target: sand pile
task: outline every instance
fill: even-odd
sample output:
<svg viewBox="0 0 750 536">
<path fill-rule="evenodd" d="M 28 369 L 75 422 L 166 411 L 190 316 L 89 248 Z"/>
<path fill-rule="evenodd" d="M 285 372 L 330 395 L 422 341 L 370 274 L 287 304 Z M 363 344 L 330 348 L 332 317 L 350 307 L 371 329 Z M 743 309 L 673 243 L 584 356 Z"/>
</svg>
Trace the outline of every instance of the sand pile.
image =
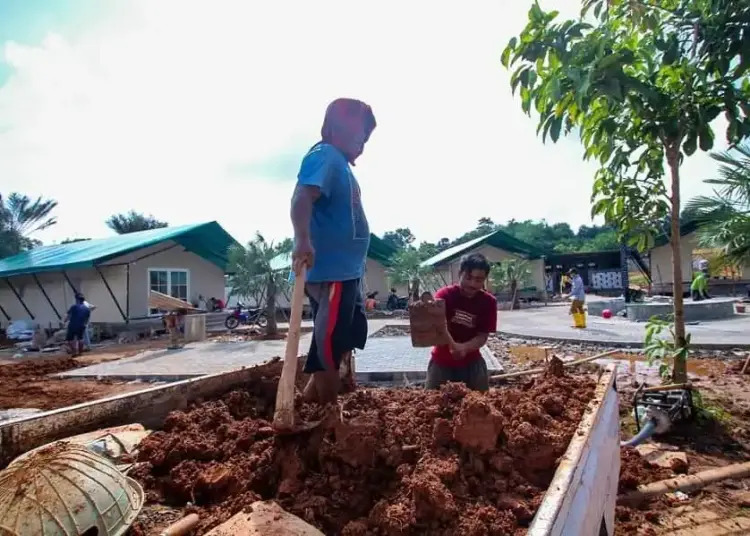
<svg viewBox="0 0 750 536">
<path fill-rule="evenodd" d="M 159 431 L 142 442 L 138 465 L 132 474 L 143 483 L 150 501 L 182 506 L 190 501 L 202 516 L 200 534 L 257 500 L 275 499 L 282 507 L 330 535 L 401 534 L 466 535 L 523 534 L 533 516 L 588 403 L 595 386 L 593 379 L 549 375 L 532 380 L 520 389 L 510 388 L 483 394 L 468 392 L 462 385 L 450 384 L 438 393 L 414 389 L 362 389 L 341 397 L 343 421 L 334 420 L 314 432 L 288 437 L 275 437 L 270 425 L 280 364 L 264 368 L 245 390 L 231 392 L 219 400 L 205 402 L 185 412 L 173 412 Z M 306 418 L 315 418 L 316 407 L 299 407 Z"/>
</svg>

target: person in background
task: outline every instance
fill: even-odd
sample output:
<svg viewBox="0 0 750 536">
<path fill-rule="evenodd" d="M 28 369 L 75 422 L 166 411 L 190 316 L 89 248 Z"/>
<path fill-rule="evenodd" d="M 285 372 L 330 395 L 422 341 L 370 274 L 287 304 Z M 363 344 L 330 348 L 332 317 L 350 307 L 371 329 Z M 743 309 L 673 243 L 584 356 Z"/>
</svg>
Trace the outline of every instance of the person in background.
<svg viewBox="0 0 750 536">
<path fill-rule="evenodd" d="M 367 294 L 367 298 L 365 301 L 365 310 L 368 311 L 374 311 L 376 307 L 377 304 L 376 299 L 378 292 L 376 291 L 371 293 Z"/>
<path fill-rule="evenodd" d="M 225 303 L 223 299 L 219 298 L 218 298 L 216 299 L 215 300 L 215 307 L 214 311 L 218 311 L 219 312 L 223 311 L 225 307 Z"/>
<path fill-rule="evenodd" d="M 83 351 L 91 351 L 91 338 L 90 329 L 91 329 L 90 318 L 86 325 L 84 330 Z M 92 312 L 96 309 L 96 306 L 92 304 L 85 300 L 84 301 L 84 305 L 89 308 L 89 311 Z"/>
<path fill-rule="evenodd" d="M 564 295 L 569 293 L 571 288 L 571 284 L 570 277 L 565 273 L 561 276 L 560 287 L 560 293 Z"/>
<path fill-rule="evenodd" d="M 91 311 L 85 304 L 85 300 L 84 296 L 80 294 L 76 294 L 75 298 L 76 302 L 68 310 L 65 321 L 67 324 L 66 337 L 66 341 L 69 345 L 72 357 L 76 357 L 82 353 L 84 336 L 87 324 L 89 320 Z"/>
<path fill-rule="evenodd" d="M 293 268 L 295 275 L 307 270 L 306 293 L 313 311 L 314 324 L 312 340 L 304 369 L 312 377 L 304 390 L 304 399 L 325 404 L 336 402 L 342 385 L 349 387 L 353 384 L 352 353 L 355 348 L 364 349 L 367 337 L 367 320 L 362 292 L 362 281 L 370 239 L 370 229 L 363 207 L 360 188 L 352 169 L 377 125 L 371 107 L 359 100 L 343 98 L 335 100 L 327 107 L 319 141 L 308 151 L 302 161 L 291 203 L 290 215 L 294 229 Z M 351 372 L 342 382 L 339 372 Z"/>
<path fill-rule="evenodd" d="M 488 371 L 486 363 L 480 352 L 481 347 L 486 344 L 489 334 L 497 330 L 497 299 L 484 289 L 490 270 L 490 264 L 484 255 L 476 253 L 465 256 L 461 259 L 459 271 L 459 284 L 444 287 L 435 294 L 435 300 L 441 299 L 445 301 L 447 327 L 450 341 L 449 345 L 433 347 L 428 367 L 426 385 L 427 389 L 437 389 L 446 382 L 464 382 L 469 389 L 483 391 L 489 390 Z"/>
<path fill-rule="evenodd" d="M 216 304 L 216 298 L 212 297 L 208 299 L 206 306 L 206 310 L 210 312 L 214 312 Z"/>
<path fill-rule="evenodd" d="M 582 278 L 575 268 L 571 268 L 568 273 L 571 282 L 570 285 L 570 292 L 568 296 L 572 299 L 570 310 L 570 314 L 574 316 L 575 323 L 575 327 L 580 328 L 586 328 L 584 307 L 585 299 L 585 287 Z"/>
<path fill-rule="evenodd" d="M 208 311 L 207 307 L 207 303 L 205 299 L 202 295 L 199 294 L 198 297 L 197 304 L 196 304 L 199 310 L 204 311 Z"/>
<path fill-rule="evenodd" d="M 386 307 L 389 311 L 393 311 L 398 309 L 398 305 L 399 299 L 395 288 L 391 288 L 387 300 Z"/>
<path fill-rule="evenodd" d="M 693 301 L 701 301 L 707 299 L 711 299 L 707 292 L 708 286 L 708 268 L 704 268 L 696 272 L 693 280 L 691 284 L 691 294 Z"/>
</svg>

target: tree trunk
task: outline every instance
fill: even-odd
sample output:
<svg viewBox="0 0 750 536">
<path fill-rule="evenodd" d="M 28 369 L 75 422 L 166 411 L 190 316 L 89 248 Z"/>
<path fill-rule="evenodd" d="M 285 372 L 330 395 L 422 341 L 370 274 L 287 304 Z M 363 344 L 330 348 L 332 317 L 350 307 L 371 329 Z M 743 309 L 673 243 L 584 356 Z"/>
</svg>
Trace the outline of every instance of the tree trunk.
<svg viewBox="0 0 750 536">
<path fill-rule="evenodd" d="M 266 312 L 267 322 L 267 327 L 266 329 L 267 335 L 276 335 L 278 332 L 278 327 L 276 317 L 276 302 L 275 298 L 277 293 L 276 282 L 273 274 L 269 274 L 267 284 Z"/>
<path fill-rule="evenodd" d="M 510 284 L 511 306 L 511 310 L 516 310 L 520 309 L 520 303 L 518 291 L 518 283 L 514 278 Z"/>
<path fill-rule="evenodd" d="M 416 302 L 420 300 L 420 280 L 416 277 L 412 279 L 411 286 L 411 298 L 412 302 Z"/>
<path fill-rule="evenodd" d="M 680 211 L 680 187 L 679 164 L 679 143 L 667 145 L 667 159 L 671 177 L 671 233 L 670 242 L 672 251 L 673 301 L 675 345 L 675 350 L 686 347 L 684 312 L 683 287 L 683 278 L 681 260 Z M 687 353 L 685 352 L 676 356 L 674 360 L 673 379 L 674 383 L 683 383 L 687 381 Z"/>
</svg>

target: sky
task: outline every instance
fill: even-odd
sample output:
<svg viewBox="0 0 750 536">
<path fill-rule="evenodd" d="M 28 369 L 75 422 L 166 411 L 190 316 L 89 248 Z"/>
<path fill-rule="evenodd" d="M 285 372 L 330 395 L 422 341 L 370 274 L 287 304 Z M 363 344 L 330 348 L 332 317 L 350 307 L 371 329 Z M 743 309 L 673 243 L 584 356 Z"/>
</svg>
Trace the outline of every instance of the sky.
<svg viewBox="0 0 750 536">
<path fill-rule="evenodd" d="M 277 241 L 292 234 L 288 205 L 302 156 L 317 141 L 326 105 L 336 97 L 355 97 L 372 105 L 378 125 L 355 169 L 372 233 L 408 226 L 419 240 L 451 239 L 475 227 L 478 218 L 563 221 L 575 227 L 590 223 L 590 197 L 595 165 L 582 161 L 582 145 L 573 137 L 545 145 L 536 134 L 536 121 L 522 113 L 519 99 L 510 95 L 509 74 L 499 62 L 503 48 L 525 25 L 530 0 L 473 0 L 469 2 L 359 2 L 333 0 L 270 2 L 231 0 L 1 0 L 0 5 L 0 193 L 18 192 L 58 200 L 57 224 L 35 236 L 48 244 L 68 238 L 101 238 L 112 234 L 104 222 L 110 215 L 134 209 L 175 225 L 215 220 L 242 243 L 258 232 Z M 701 181 L 712 176 L 716 166 L 706 154 L 688 158 L 682 169 L 683 198 L 710 191 Z M 580 0 L 542 0 L 541 5 L 573 18 L 579 11 Z M 717 150 L 724 148 L 722 131 L 717 131 Z"/>
</svg>

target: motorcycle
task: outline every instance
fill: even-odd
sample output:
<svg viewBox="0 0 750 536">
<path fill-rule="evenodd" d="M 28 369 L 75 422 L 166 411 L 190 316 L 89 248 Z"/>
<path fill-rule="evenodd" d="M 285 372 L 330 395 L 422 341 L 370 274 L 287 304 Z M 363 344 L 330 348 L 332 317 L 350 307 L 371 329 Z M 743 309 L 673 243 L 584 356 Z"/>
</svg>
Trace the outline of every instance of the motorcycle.
<svg viewBox="0 0 750 536">
<path fill-rule="evenodd" d="M 236 329 L 239 325 L 256 325 L 263 328 L 267 325 L 267 317 L 264 309 L 258 308 L 247 308 L 245 309 L 239 304 L 226 319 L 224 323 L 226 328 L 230 330 Z"/>
</svg>

